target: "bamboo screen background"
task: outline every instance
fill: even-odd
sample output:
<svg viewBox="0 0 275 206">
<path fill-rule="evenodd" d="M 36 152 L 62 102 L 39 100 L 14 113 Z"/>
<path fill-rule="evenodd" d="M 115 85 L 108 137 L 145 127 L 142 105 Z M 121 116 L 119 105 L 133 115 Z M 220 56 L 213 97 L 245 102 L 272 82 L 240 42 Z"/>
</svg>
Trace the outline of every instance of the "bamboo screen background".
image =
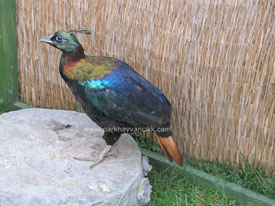
<svg viewBox="0 0 275 206">
<path fill-rule="evenodd" d="M 165 1 L 157 0 L 83 0 L 79 1 L 67 0 L 17 0 L 17 17 L 19 76 L 19 86 L 22 101 L 31 105 L 39 107 L 73 110 L 80 110 L 79 106 L 69 90 L 59 75 L 58 68 L 61 52 L 45 44 L 38 42 L 42 37 L 50 35 L 60 29 L 81 29 L 86 28 L 93 29 L 94 33 L 90 35 L 77 34 L 85 49 L 87 54 L 110 56 L 121 59 L 129 64 L 145 77 L 162 90 L 170 100 L 173 106 L 173 114 L 172 121 L 176 139 L 182 152 L 188 157 L 192 156 L 199 159 L 235 163 L 243 163 L 244 159 L 248 159 L 254 166 L 260 162 L 260 166 L 266 171 L 271 172 L 274 167 L 275 155 L 274 149 L 275 135 L 274 110 L 275 82 L 275 1 L 261 0 L 257 1 L 241 0 L 212 1 L 202 0 L 169 0 Z"/>
</svg>

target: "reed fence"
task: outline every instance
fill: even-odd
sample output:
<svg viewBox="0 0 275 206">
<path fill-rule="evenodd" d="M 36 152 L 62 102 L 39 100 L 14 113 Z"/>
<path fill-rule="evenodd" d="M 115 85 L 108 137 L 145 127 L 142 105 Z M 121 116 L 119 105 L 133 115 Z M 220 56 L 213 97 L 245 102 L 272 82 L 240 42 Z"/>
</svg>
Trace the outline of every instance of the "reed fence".
<svg viewBox="0 0 275 206">
<path fill-rule="evenodd" d="M 223 1 L 193 0 L 90 0 L 75 1 L 71 0 L 17 0 L 18 63 L 19 67 L 19 88 L 22 101 L 35 106 L 71 110 L 80 110 L 79 105 L 59 75 L 58 69 L 61 52 L 44 44 L 39 43 L 40 38 L 53 34 L 56 30 L 83 29 L 93 29 L 94 33 L 90 35 L 76 34 L 83 45 L 87 54 L 110 56 L 121 59 L 126 62 L 166 94 L 173 106 L 172 123 L 180 149 L 188 157 L 193 156 L 199 159 L 215 161 L 228 162 L 235 164 L 243 163 L 246 158 L 255 166 L 259 163 L 263 170 L 270 172 L 274 169 L 275 163 L 274 145 L 275 141 L 275 38 L 275 1 L 265 0 L 227 0 Z"/>
</svg>

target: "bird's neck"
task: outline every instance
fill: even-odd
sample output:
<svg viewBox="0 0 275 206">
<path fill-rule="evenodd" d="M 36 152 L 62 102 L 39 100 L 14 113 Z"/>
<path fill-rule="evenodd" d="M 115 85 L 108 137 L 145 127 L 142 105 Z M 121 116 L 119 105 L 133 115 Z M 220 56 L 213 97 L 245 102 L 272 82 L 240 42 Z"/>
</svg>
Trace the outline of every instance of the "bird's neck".
<svg viewBox="0 0 275 206">
<path fill-rule="evenodd" d="M 65 52 L 64 51 L 63 56 L 66 61 L 66 63 L 70 63 L 77 62 L 85 57 L 84 50 L 82 46 L 80 45 L 73 50 L 75 51 L 69 52 Z"/>
<path fill-rule="evenodd" d="M 77 47 L 76 47 L 74 51 L 70 52 L 63 52 L 62 58 L 65 60 L 64 70 L 71 68 L 78 63 L 84 58 L 85 58 L 84 50 L 82 46 L 80 45 Z"/>
</svg>

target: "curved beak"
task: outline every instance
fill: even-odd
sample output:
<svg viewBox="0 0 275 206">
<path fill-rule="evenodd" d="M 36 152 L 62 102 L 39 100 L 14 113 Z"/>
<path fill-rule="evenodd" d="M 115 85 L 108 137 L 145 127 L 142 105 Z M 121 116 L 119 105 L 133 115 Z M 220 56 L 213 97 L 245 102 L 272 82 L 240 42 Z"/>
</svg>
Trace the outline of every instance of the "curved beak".
<svg viewBox="0 0 275 206">
<path fill-rule="evenodd" d="M 51 45 L 54 45 L 54 42 L 50 39 L 54 36 L 52 34 L 51 36 L 45 37 L 41 39 L 40 38 L 40 42 L 45 42 Z"/>
</svg>

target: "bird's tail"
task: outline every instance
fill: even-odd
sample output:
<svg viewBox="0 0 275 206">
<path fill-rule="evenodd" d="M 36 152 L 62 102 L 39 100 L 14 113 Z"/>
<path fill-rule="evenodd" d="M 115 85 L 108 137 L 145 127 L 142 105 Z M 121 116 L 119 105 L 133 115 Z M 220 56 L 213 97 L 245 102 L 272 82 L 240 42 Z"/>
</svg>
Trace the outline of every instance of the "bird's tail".
<svg viewBox="0 0 275 206">
<path fill-rule="evenodd" d="M 163 138 L 158 136 L 158 135 L 154 133 L 154 135 L 157 139 L 160 146 L 163 152 L 170 162 L 172 162 L 174 160 L 179 166 L 183 166 L 183 162 L 182 157 L 178 148 L 176 144 L 175 140 L 173 136 Z"/>
</svg>

